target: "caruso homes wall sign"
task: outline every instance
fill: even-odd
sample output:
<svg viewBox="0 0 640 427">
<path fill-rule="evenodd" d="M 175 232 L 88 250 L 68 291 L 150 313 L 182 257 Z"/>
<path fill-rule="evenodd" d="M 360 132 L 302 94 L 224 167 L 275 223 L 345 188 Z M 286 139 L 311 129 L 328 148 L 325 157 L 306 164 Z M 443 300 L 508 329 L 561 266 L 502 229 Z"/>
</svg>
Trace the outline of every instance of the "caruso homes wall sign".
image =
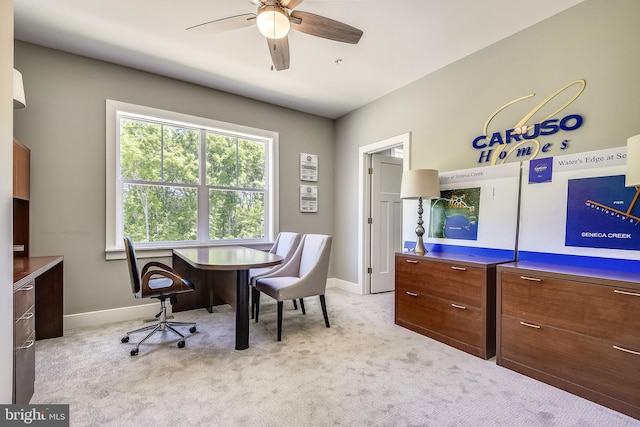
<svg viewBox="0 0 640 427">
<path fill-rule="evenodd" d="M 572 82 L 555 91 L 537 105 L 513 126 L 513 128 L 501 131 L 489 132 L 489 127 L 493 119 L 507 108 L 521 101 L 535 96 L 535 94 L 530 94 L 511 101 L 501 107 L 491 114 L 484 125 L 482 134 L 474 138 L 472 142 L 473 149 L 479 150 L 478 163 L 488 163 L 492 165 L 504 163 L 509 159 L 514 157 L 524 161 L 536 158 L 541 153 L 547 153 L 552 149 L 554 142 L 545 141 L 545 137 L 564 132 L 569 132 L 581 127 L 584 121 L 583 116 L 576 114 L 558 115 L 566 108 L 585 90 L 586 80 L 580 79 Z M 552 100 L 562 94 L 569 95 L 569 99 L 543 118 L 535 123 L 529 123 L 533 116 L 545 108 L 552 108 Z M 559 144 L 561 150 L 568 147 L 568 139 L 563 139 Z"/>
</svg>

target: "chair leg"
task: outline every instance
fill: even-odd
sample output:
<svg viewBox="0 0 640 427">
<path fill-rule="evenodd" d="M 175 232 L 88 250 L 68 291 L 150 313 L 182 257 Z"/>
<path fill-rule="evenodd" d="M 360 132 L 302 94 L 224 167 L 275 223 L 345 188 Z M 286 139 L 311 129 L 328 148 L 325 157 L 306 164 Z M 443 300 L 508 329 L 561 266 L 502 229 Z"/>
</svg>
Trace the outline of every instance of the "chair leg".
<svg viewBox="0 0 640 427">
<path fill-rule="evenodd" d="M 158 331 L 162 331 L 169 330 L 179 336 L 181 339 L 178 343 L 178 347 L 181 348 L 185 347 L 184 335 L 175 329 L 173 326 L 191 326 L 190 330 L 191 334 L 196 332 L 196 322 L 168 322 L 166 319 L 166 304 L 164 299 L 161 299 L 161 312 L 156 317 L 160 320 L 156 324 L 144 327 L 127 333 L 121 340 L 122 343 L 129 342 L 129 335 L 135 333 L 145 331 L 150 331 L 144 338 L 137 343 L 134 349 L 130 351 L 131 356 L 135 356 L 138 354 L 140 345 L 144 343 L 148 339 Z"/>
<path fill-rule="evenodd" d="M 258 290 L 254 288 L 255 290 L 255 322 L 258 323 L 259 319 L 260 300 L 260 296 L 261 292 Z"/>
<path fill-rule="evenodd" d="M 297 301 L 294 299 L 291 301 L 293 302 L 294 310 L 297 310 L 298 309 L 297 305 Z"/>
<path fill-rule="evenodd" d="M 251 315 L 251 319 L 254 319 L 255 313 L 255 294 L 256 290 L 255 287 L 251 286 L 250 287 L 250 293 Z"/>
<path fill-rule="evenodd" d="M 301 298 L 299 299 L 301 310 L 303 315 L 306 315 L 306 313 L 304 305 L 303 298 Z"/>
<path fill-rule="evenodd" d="M 278 300 L 277 305 L 277 341 L 281 341 L 282 331 L 282 326 L 283 306 L 283 302 Z"/>
<path fill-rule="evenodd" d="M 320 295 L 321 308 L 322 308 L 323 315 L 326 327 L 329 328 L 330 326 L 328 317 L 327 313 L 325 297 L 324 295 Z"/>
</svg>

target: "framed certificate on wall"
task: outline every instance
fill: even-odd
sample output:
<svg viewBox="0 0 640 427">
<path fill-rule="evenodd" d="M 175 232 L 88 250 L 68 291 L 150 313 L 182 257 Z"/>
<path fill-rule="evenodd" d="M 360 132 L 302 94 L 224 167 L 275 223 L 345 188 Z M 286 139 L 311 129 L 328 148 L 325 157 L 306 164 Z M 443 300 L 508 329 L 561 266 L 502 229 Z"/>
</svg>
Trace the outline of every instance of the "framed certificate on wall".
<svg viewBox="0 0 640 427">
<path fill-rule="evenodd" d="M 300 153 L 300 180 L 305 181 L 318 181 L 318 156 L 316 155 L 305 153 Z"/>
<path fill-rule="evenodd" d="M 300 212 L 317 212 L 318 202 L 318 187 L 313 185 L 300 185 Z"/>
</svg>

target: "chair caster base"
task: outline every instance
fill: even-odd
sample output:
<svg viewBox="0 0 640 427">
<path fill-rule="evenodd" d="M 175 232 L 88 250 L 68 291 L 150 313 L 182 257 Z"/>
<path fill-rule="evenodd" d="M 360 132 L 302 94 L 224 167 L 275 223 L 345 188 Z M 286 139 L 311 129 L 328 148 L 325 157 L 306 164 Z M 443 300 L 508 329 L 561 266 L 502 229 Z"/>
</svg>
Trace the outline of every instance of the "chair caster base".
<svg viewBox="0 0 640 427">
<path fill-rule="evenodd" d="M 197 329 L 196 330 L 196 326 L 193 326 L 189 329 L 190 333 L 195 333 Z"/>
<path fill-rule="evenodd" d="M 185 341 L 183 340 L 179 341 L 177 344 L 178 348 L 182 348 L 185 347 Z"/>
<path fill-rule="evenodd" d="M 128 343 L 130 339 L 130 337 L 128 336 L 124 336 L 126 337 L 121 338 L 121 343 Z"/>
<path fill-rule="evenodd" d="M 130 353 L 131 356 L 134 356 L 138 355 L 139 350 L 136 348 L 134 349 L 132 349 Z"/>
</svg>

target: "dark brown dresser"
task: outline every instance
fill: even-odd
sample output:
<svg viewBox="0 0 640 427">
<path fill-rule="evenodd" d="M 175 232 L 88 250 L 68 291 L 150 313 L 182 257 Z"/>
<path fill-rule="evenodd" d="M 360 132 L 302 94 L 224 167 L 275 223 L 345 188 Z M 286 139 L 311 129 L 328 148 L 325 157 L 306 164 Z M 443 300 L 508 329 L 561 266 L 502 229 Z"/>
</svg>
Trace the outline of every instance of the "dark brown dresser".
<svg viewBox="0 0 640 427">
<path fill-rule="evenodd" d="M 422 256 L 397 252 L 395 262 L 395 323 L 419 333 L 484 359 L 492 358 L 495 354 L 495 285 L 496 265 L 512 260 L 469 255 L 430 252 Z"/>
<path fill-rule="evenodd" d="M 497 364 L 567 391 L 633 417 L 640 420 L 640 273 L 629 273 L 528 262 L 518 262 L 497 266 Z"/>
</svg>

